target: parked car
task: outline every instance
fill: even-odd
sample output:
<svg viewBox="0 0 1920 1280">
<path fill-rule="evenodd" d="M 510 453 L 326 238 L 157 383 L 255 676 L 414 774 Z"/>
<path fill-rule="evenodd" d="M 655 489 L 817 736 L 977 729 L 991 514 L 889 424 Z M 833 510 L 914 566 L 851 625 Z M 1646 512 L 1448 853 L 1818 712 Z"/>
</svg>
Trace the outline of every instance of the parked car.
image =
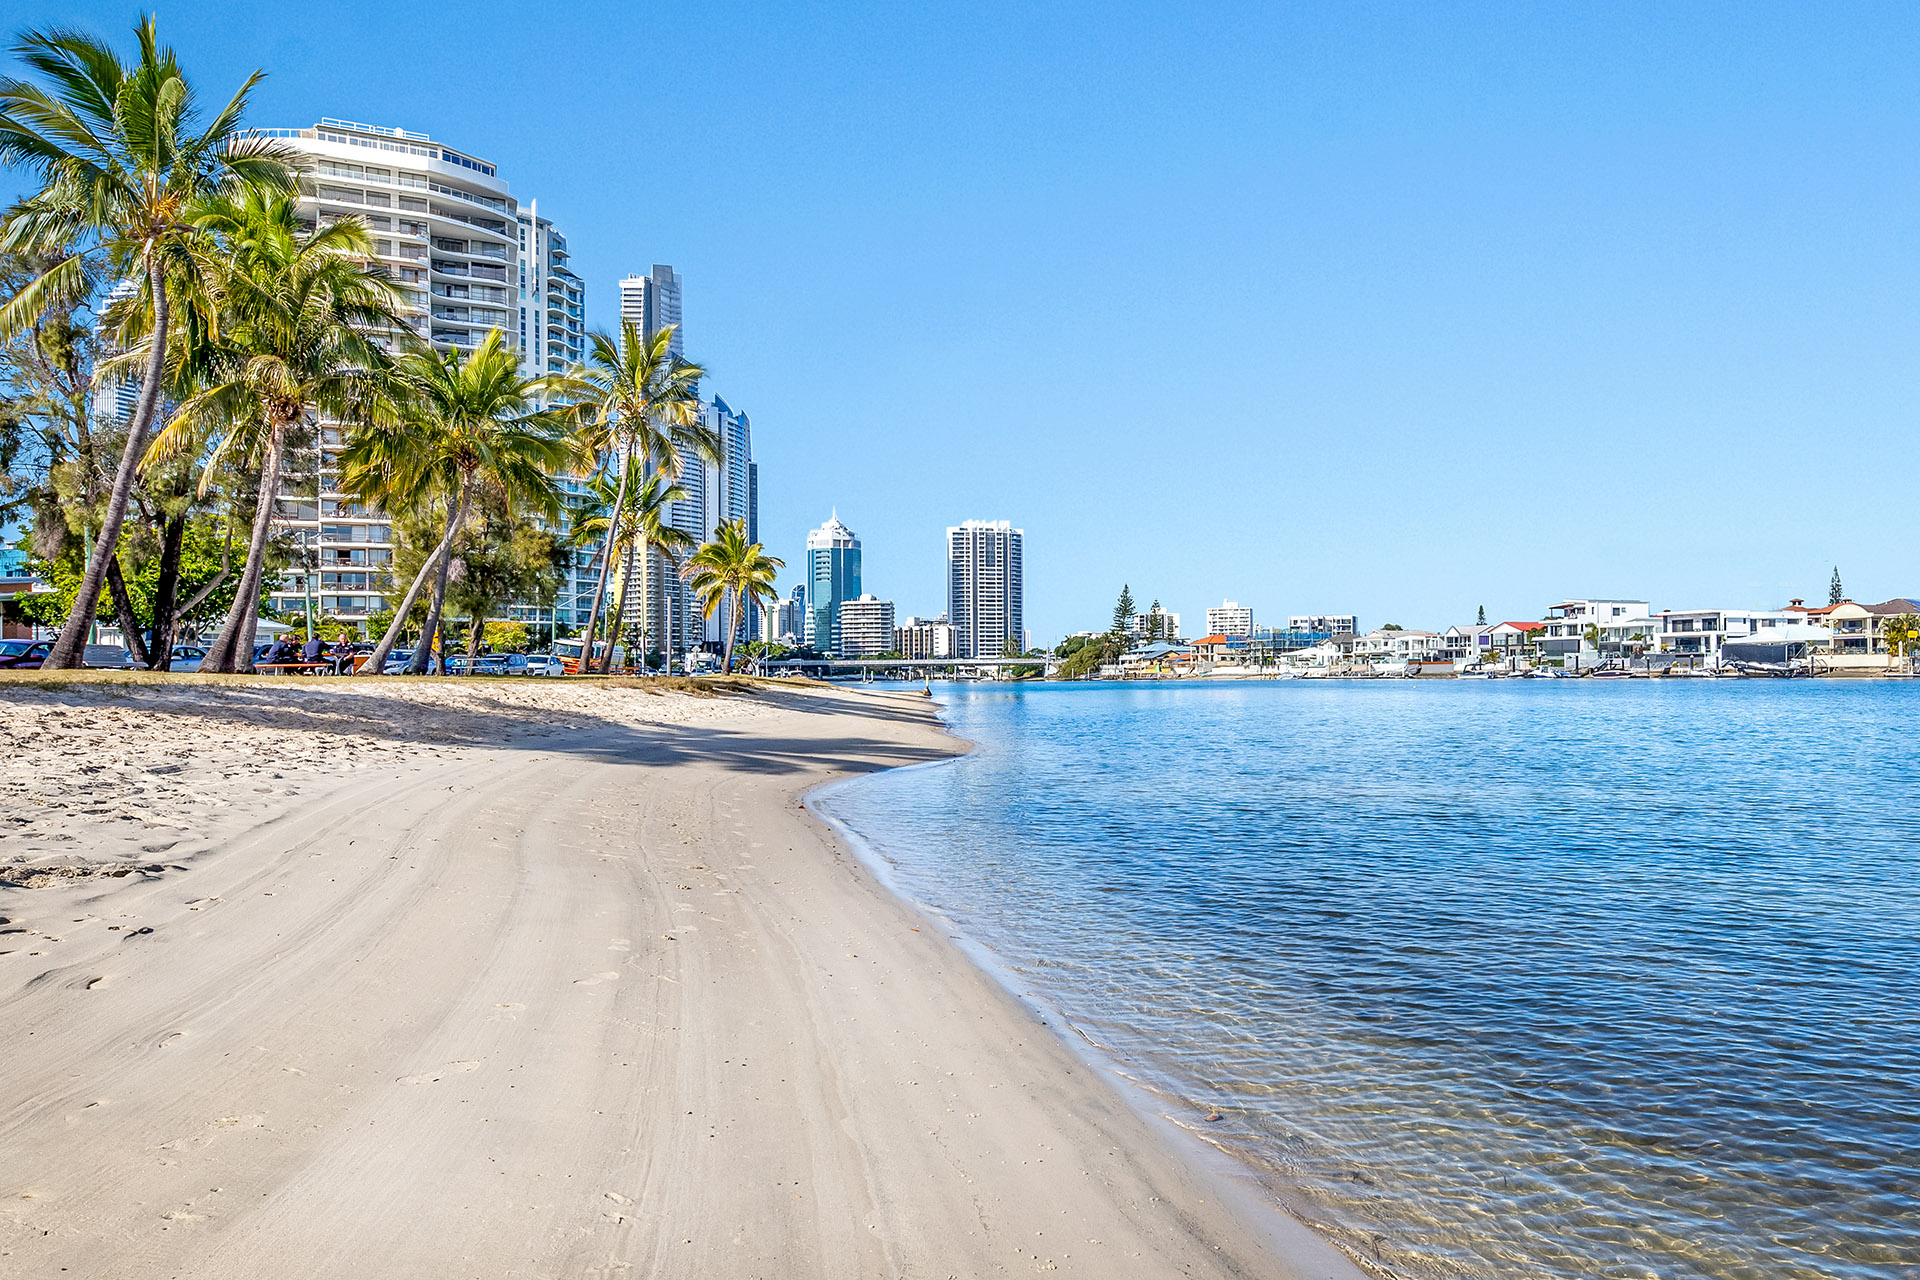
<svg viewBox="0 0 1920 1280">
<path fill-rule="evenodd" d="M 526 654 L 526 667 L 525 674 L 532 676 L 556 676 L 564 674 L 564 666 L 558 657 L 549 653 Z"/>
<path fill-rule="evenodd" d="M 201 647 L 189 645 L 175 645 L 172 650 L 169 671 L 187 673 L 197 672 L 206 655 L 206 650 Z M 136 662 L 130 652 L 122 650 L 123 659 L 122 670 L 145 669 L 143 665 Z"/>
<path fill-rule="evenodd" d="M 382 669 L 382 674 L 391 675 L 404 673 L 413 655 L 413 650 L 400 650 L 396 649 L 389 652 Z"/>
<path fill-rule="evenodd" d="M 0 669 L 40 669 L 52 646 L 52 641 L 5 640 L 0 642 Z"/>
</svg>

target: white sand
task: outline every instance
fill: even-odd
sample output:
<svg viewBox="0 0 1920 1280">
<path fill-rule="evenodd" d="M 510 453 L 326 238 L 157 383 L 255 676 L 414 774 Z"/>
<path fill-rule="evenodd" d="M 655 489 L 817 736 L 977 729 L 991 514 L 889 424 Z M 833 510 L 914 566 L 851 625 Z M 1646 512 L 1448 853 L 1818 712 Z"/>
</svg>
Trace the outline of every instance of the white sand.
<svg viewBox="0 0 1920 1280">
<path fill-rule="evenodd" d="M 794 798 L 836 774 L 932 758 L 952 750 L 923 700 L 842 692 L 703 699 L 570 682 L 280 682 L 96 689 L 1 683 L 0 1062 L 0 1276 L 227 1277 L 967 1277 L 1060 1270 L 1098 1277 L 1359 1275 L 1345 1259 L 1233 1183 L 1197 1166 L 927 922 L 884 890 Z"/>
</svg>

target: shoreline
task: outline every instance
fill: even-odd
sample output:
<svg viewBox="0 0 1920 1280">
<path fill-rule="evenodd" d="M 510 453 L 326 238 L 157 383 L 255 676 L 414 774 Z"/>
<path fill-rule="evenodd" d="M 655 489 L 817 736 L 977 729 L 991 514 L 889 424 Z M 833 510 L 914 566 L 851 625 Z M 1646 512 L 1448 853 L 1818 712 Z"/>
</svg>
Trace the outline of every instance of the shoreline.
<svg viewBox="0 0 1920 1280">
<path fill-rule="evenodd" d="M 1141 1108 L 878 874 L 800 797 L 839 778 L 948 756 L 955 743 L 925 700 L 881 693 L 785 689 L 718 701 L 631 694 L 622 713 L 564 712 L 589 727 L 491 743 L 454 742 L 435 760 L 378 758 L 272 797 L 283 811 L 251 826 L 232 811 L 209 844 L 164 866 L 1 891 L 0 988 L 16 1083 L 0 1132 L 16 1159 L 0 1192 L 0 1270 L 113 1267 L 117 1275 L 686 1275 L 969 1275 L 1051 1268 L 1105 1276 L 1358 1277 L 1347 1258 L 1264 1203 L 1252 1204 L 1149 1123 Z M 0 703 L 88 701 L 5 684 Z M 94 813 L 75 829 L 108 830 L 125 819 Z M 373 692 L 301 689 L 320 703 Z M 443 695 L 494 701 L 494 684 Z M 582 686 L 563 696 L 620 701 Z"/>
<path fill-rule="evenodd" d="M 969 937 L 954 919 L 914 897 L 898 880 L 895 866 L 852 825 L 813 803 L 813 799 L 856 784 L 864 779 L 846 778 L 820 783 L 801 794 L 809 812 L 853 853 L 865 872 L 912 913 L 934 926 L 965 960 L 992 981 L 1006 1001 L 1050 1031 L 1055 1042 L 1121 1100 L 1150 1132 L 1149 1141 L 1160 1144 L 1170 1158 L 1186 1163 L 1223 1199 L 1277 1259 L 1306 1259 L 1323 1266 L 1329 1279 L 1368 1276 L 1362 1265 L 1316 1230 L 1286 1200 L 1289 1185 L 1267 1181 L 1229 1148 L 1209 1138 L 1203 1130 L 1181 1123 L 1163 1108 L 1178 1101 L 1197 1114 L 1208 1110 L 1169 1090 L 1158 1090 L 1128 1072 L 1129 1062 L 1116 1050 L 1091 1038 L 1055 1000 L 1025 988 L 1016 971 L 986 943 Z M 950 766 L 978 746 L 946 730 L 947 736 L 967 748 L 951 757 L 901 767 L 885 772 Z"/>
</svg>

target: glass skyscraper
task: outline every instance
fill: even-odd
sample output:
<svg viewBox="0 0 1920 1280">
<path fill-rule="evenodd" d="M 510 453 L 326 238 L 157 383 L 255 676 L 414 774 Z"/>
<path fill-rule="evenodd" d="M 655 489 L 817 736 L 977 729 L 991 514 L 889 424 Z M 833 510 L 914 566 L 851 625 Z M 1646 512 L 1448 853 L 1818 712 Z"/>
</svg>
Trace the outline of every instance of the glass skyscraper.
<svg viewBox="0 0 1920 1280">
<path fill-rule="evenodd" d="M 807 596 L 812 643 L 822 653 L 838 655 L 842 652 L 840 604 L 862 595 L 860 541 L 851 531 L 837 520 L 837 512 L 826 524 L 809 533 L 807 542 L 808 582 Z"/>
</svg>

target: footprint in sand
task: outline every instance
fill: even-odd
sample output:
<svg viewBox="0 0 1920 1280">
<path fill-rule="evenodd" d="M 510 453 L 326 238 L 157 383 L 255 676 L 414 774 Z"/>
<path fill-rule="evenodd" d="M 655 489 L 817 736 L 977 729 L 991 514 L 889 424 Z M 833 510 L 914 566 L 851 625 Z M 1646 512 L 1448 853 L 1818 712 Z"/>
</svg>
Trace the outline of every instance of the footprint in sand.
<svg viewBox="0 0 1920 1280">
<path fill-rule="evenodd" d="M 618 972 L 609 971 L 599 973 L 574 981 L 574 985 L 582 985 L 591 986 L 617 980 L 619 976 Z"/>
<path fill-rule="evenodd" d="M 482 1063 L 478 1060 L 462 1060 L 450 1063 L 437 1070 L 398 1078 L 398 1083 L 409 1085 L 418 1085 L 438 1082 L 448 1075 L 476 1071 Z"/>
<path fill-rule="evenodd" d="M 630 951 L 632 945 L 630 939 L 622 938 L 612 939 L 607 950 L 621 952 Z"/>
</svg>

